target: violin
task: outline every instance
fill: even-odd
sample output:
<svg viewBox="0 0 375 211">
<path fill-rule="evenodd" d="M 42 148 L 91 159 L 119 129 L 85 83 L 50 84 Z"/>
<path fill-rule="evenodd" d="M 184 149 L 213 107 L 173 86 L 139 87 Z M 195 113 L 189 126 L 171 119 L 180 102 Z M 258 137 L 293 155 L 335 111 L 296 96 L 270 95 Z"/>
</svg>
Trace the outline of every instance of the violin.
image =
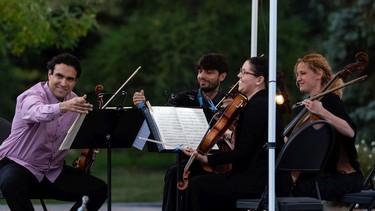
<svg viewBox="0 0 375 211">
<path fill-rule="evenodd" d="M 224 137 L 220 140 L 219 140 L 217 144 L 220 152 L 227 152 L 232 150 L 233 148 L 232 139 L 234 131 L 234 129 L 238 119 L 238 115 L 237 117 L 229 127 L 228 129 L 232 132 L 231 138 L 228 138 L 230 139 Z M 202 164 L 202 168 L 206 171 L 208 172 L 219 173 L 223 173 L 230 172 L 231 170 L 232 165 L 230 164 L 224 164 L 213 167 L 212 167 L 208 165 Z M 228 92 L 224 96 L 216 105 L 215 108 L 217 108 L 222 105 L 224 100 L 230 98 L 234 98 L 234 97 L 238 92 L 239 91 L 235 89 L 238 85 L 239 81 L 237 81 L 237 83 L 232 86 Z M 220 118 L 221 112 L 217 112 L 213 117 L 216 121 Z"/>
<path fill-rule="evenodd" d="M 229 172 L 231 171 L 231 164 L 222 164 L 214 167 L 210 166 L 207 164 L 201 164 L 202 167 L 206 172 L 219 173 L 217 174 Z M 223 136 L 217 143 L 220 152 L 224 152 L 231 151 L 233 147 L 231 142 L 232 136 L 231 138 L 227 138 Z M 238 90 L 235 90 L 239 82 L 238 80 L 237 83 L 232 86 L 228 92 L 229 93 L 225 93 L 223 98 L 214 106 L 217 110 L 223 103 L 225 99 L 232 98 L 238 93 Z M 219 111 L 211 118 L 217 121 L 218 121 L 223 112 Z M 237 117 L 229 127 L 228 129 L 233 132 L 238 119 Z"/>
<path fill-rule="evenodd" d="M 333 83 L 339 79 L 344 79 L 355 72 L 363 69 L 367 66 L 368 62 L 368 55 L 363 52 L 358 52 L 355 57 L 356 58 L 356 62 L 347 65 L 340 71 L 321 89 L 319 93 L 311 98 L 310 99 L 314 99 L 320 100 L 324 95 L 337 90 L 344 87 L 330 88 Z M 285 127 L 283 135 L 291 137 L 300 128 L 306 123 L 316 120 L 318 117 L 310 113 L 306 107 L 304 107 L 292 121 Z M 348 82 L 346 85 L 353 84 Z M 363 80 L 364 78 L 357 80 Z"/>
<path fill-rule="evenodd" d="M 73 166 L 85 174 L 91 174 L 91 171 L 96 158 L 96 154 L 99 153 L 99 149 L 83 149 L 81 152 L 80 156 L 73 161 Z M 101 94 L 105 88 L 100 84 L 95 87 L 95 94 L 98 96 L 97 101 L 99 105 L 99 109 L 102 109 L 103 103 L 103 95 Z"/>
<path fill-rule="evenodd" d="M 242 110 L 247 104 L 247 97 L 239 92 L 233 99 L 230 105 L 224 111 L 219 119 L 212 128 L 210 128 L 202 139 L 196 150 L 200 155 L 206 155 L 212 148 L 222 137 L 229 128 L 233 123 Z M 178 182 L 177 187 L 178 189 L 183 190 L 187 188 L 188 184 L 188 176 L 190 173 L 189 169 L 191 165 L 195 158 L 196 154 L 193 154 L 188 161 L 184 169 L 183 176 L 183 180 Z"/>
</svg>

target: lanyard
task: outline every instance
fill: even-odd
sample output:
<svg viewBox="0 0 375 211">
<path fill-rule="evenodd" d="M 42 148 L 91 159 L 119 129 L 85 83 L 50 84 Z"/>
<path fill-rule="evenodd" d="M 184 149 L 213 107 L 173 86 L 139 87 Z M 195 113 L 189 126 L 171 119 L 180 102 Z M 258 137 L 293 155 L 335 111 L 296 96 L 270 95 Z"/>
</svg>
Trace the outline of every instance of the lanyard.
<svg viewBox="0 0 375 211">
<path fill-rule="evenodd" d="M 206 104 L 203 103 L 203 99 L 202 92 L 201 88 L 199 88 L 198 93 L 198 102 L 199 100 L 200 107 L 205 108 L 207 108 Z M 213 100 L 209 100 L 207 101 L 211 108 L 211 110 L 212 110 L 216 112 L 217 110 L 216 106 L 215 105 L 212 101 Z"/>
</svg>

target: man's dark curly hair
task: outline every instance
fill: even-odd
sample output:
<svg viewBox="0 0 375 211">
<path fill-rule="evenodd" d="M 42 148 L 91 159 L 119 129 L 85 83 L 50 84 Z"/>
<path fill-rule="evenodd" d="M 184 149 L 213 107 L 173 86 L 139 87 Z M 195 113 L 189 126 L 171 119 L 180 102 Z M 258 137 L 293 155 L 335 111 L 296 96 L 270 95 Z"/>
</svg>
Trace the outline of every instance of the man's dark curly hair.
<svg viewBox="0 0 375 211">
<path fill-rule="evenodd" d="M 226 60 L 225 56 L 219 53 L 210 53 L 203 55 L 198 61 L 196 65 L 196 70 L 204 69 L 207 70 L 216 70 L 220 73 L 228 73 L 229 70 L 228 65 L 227 58 Z"/>
<path fill-rule="evenodd" d="M 72 66 L 77 72 L 77 77 L 78 79 L 81 75 L 82 70 L 81 68 L 79 59 L 75 56 L 68 53 L 62 53 L 52 58 L 47 64 L 47 68 L 49 71 L 50 69 L 53 75 L 54 69 L 56 64 L 65 64 L 69 66 Z"/>
</svg>

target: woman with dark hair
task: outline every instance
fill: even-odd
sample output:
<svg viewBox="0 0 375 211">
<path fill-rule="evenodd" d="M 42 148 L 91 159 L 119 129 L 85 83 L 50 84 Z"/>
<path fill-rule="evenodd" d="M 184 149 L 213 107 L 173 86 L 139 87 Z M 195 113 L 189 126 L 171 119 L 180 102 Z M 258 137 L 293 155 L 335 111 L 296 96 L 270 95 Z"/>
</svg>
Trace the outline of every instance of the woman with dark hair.
<svg viewBox="0 0 375 211">
<path fill-rule="evenodd" d="M 266 148 L 268 140 L 268 93 L 267 89 L 268 77 L 268 60 L 264 57 L 254 57 L 246 60 L 243 64 L 237 76 L 239 80 L 238 90 L 247 97 L 247 104 L 240 113 L 234 132 L 235 145 L 233 151 L 222 152 L 209 155 L 201 155 L 193 150 L 184 150 L 185 154 L 190 156 L 195 153 L 196 159 L 202 163 L 212 166 L 224 164 L 232 164 L 231 173 L 221 174 L 198 175 L 190 179 L 184 197 L 184 208 L 189 211 L 214 210 L 224 210 L 226 211 L 235 209 L 235 201 L 240 198 L 259 198 L 264 190 L 268 181 L 268 153 Z M 276 151 L 279 152 L 283 145 L 283 121 L 281 115 L 277 111 L 276 122 Z"/>
</svg>

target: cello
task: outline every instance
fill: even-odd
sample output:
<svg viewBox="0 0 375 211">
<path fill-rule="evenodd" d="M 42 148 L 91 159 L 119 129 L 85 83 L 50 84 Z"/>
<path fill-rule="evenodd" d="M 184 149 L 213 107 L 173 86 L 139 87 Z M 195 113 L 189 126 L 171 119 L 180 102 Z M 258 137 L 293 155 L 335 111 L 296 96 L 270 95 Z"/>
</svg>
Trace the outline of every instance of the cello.
<svg viewBox="0 0 375 211">
<path fill-rule="evenodd" d="M 239 114 L 242 110 L 247 104 L 247 97 L 239 92 L 233 99 L 231 103 L 225 110 L 222 114 L 218 121 L 210 128 L 202 139 L 196 150 L 200 155 L 206 155 L 212 148 L 220 139 L 233 123 L 236 119 Z M 183 180 L 178 182 L 177 187 L 180 190 L 185 190 L 188 185 L 188 177 L 190 173 L 189 169 L 193 161 L 195 160 L 196 154 L 194 153 L 189 159 L 184 169 L 183 176 Z M 205 168 L 205 166 L 202 167 Z"/>
<path fill-rule="evenodd" d="M 355 56 L 356 60 L 356 62 L 346 65 L 343 69 L 333 76 L 331 80 L 323 87 L 317 95 L 313 96 L 309 99 L 315 99 L 319 100 L 323 97 L 322 93 L 327 94 L 328 89 L 332 92 L 336 90 L 336 89 L 330 87 L 339 79 L 344 79 L 355 72 L 362 70 L 367 66 L 368 62 L 368 56 L 366 53 L 362 52 L 358 52 Z M 316 115 L 311 115 L 311 114 L 305 106 L 286 127 L 285 127 L 283 135 L 289 137 L 293 135 L 300 127 L 306 123 L 306 122 L 311 121 L 317 118 Z M 320 96 L 318 97 L 315 96 Z"/>
</svg>

